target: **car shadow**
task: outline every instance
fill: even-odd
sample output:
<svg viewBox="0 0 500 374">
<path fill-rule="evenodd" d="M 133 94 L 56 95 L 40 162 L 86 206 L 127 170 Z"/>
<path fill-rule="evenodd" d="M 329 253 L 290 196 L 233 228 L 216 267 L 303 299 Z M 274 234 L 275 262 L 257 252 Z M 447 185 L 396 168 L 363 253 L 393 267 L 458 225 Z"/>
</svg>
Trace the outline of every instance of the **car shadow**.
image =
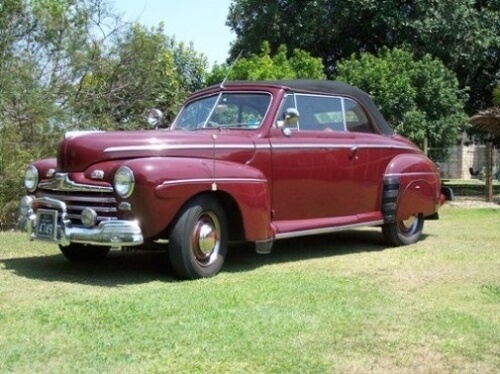
<svg viewBox="0 0 500 374">
<path fill-rule="evenodd" d="M 0 263 L 5 270 L 14 272 L 18 276 L 50 282 L 63 282 L 106 287 L 118 287 L 126 285 L 147 283 L 156 281 L 171 282 L 178 282 L 169 263 L 167 251 L 134 251 L 130 252 L 112 251 L 106 258 L 97 262 L 70 262 L 61 254 L 3 259 Z M 246 272 L 266 265 L 284 263 L 335 256 L 340 256 L 366 252 L 382 251 L 388 248 L 379 230 L 359 230 L 345 231 L 337 233 L 279 240 L 275 242 L 272 252 L 268 255 L 260 255 L 255 252 L 253 245 L 245 245 L 231 246 L 228 251 L 222 273 L 231 273 Z M 427 236 L 423 235 L 421 240 L 425 240 Z"/>
<path fill-rule="evenodd" d="M 253 245 L 244 245 L 237 247 L 230 248 L 223 271 L 224 272 L 234 272 L 249 271 L 255 268 L 266 265 L 301 261 L 305 260 L 338 256 L 349 255 L 357 253 L 382 251 L 390 247 L 384 242 L 382 235 L 379 230 L 358 230 L 344 231 L 336 233 L 301 237 L 279 240 L 275 242 L 271 253 L 267 255 L 262 255 L 256 254 Z"/>
<path fill-rule="evenodd" d="M 96 262 L 69 262 L 62 254 L 4 259 L 0 263 L 7 271 L 11 271 L 19 276 L 31 279 L 36 279 L 48 282 L 62 282 L 107 287 L 118 287 L 126 285 L 147 283 L 160 280 L 165 281 L 177 281 L 174 277 L 168 260 L 167 251 L 141 251 L 133 252 L 111 251 L 107 257 Z"/>
</svg>

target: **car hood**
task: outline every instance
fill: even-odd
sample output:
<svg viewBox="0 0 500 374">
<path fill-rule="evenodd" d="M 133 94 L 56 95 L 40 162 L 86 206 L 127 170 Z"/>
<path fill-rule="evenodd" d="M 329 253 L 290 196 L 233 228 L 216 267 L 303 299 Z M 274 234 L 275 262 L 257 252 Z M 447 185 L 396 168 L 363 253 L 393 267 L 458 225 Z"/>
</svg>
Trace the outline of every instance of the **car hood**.
<svg viewBox="0 0 500 374">
<path fill-rule="evenodd" d="M 227 160 L 232 160 L 243 163 L 251 159 L 255 151 L 255 144 L 247 134 L 237 134 L 221 131 L 164 131 L 149 131 L 74 133 L 68 134 L 59 145 L 57 159 L 59 170 L 70 172 L 84 171 L 88 167 L 94 164 L 105 161 L 146 157 L 180 157 L 215 158 Z"/>
</svg>

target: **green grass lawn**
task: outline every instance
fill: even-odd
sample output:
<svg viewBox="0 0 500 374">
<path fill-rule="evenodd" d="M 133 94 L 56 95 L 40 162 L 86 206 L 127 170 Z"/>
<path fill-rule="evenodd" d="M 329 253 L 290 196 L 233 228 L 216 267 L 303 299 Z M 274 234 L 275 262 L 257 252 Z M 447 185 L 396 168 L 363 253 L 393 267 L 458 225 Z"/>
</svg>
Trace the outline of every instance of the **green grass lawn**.
<svg viewBox="0 0 500 374">
<path fill-rule="evenodd" d="M 369 229 L 277 242 L 271 256 L 255 255 L 251 248 L 231 248 L 225 267 L 216 278 L 180 283 L 172 277 L 164 253 L 112 253 L 103 263 L 91 265 L 68 263 L 51 243 L 29 242 L 22 233 L 0 233 L 0 373 L 389 373 L 498 373 L 500 364 L 500 209 L 468 209 L 445 205 L 441 213 L 441 220 L 426 222 L 424 240 L 410 247 L 390 248 L 384 246 L 379 230 Z"/>
</svg>

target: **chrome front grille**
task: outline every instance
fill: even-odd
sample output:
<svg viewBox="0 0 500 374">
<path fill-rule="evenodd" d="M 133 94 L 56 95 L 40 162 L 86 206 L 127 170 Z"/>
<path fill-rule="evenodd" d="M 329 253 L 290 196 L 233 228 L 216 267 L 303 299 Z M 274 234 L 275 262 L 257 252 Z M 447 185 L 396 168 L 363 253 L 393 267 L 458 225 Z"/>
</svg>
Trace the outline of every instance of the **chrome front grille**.
<svg viewBox="0 0 500 374">
<path fill-rule="evenodd" d="M 45 204 L 52 205 L 51 200 L 56 200 L 64 203 L 66 207 L 65 218 L 70 220 L 73 225 L 82 225 L 82 211 L 87 208 L 93 209 L 97 215 L 97 223 L 117 219 L 116 199 L 113 194 L 113 190 L 112 186 L 93 185 L 78 183 L 70 179 L 68 173 L 55 173 L 52 179 L 40 182 L 38 186 L 39 190 L 36 194 L 36 198 L 44 198 L 48 199 L 39 201 L 39 208 L 43 208 Z M 52 206 L 48 207 L 52 209 L 59 209 Z"/>
<path fill-rule="evenodd" d="M 116 200 L 111 193 L 97 192 L 56 191 L 52 191 L 48 192 L 44 191 L 39 191 L 36 195 L 38 199 L 44 197 L 61 201 L 65 203 L 67 208 L 67 218 L 69 218 L 74 225 L 82 225 L 82 211 L 86 208 L 92 208 L 97 214 L 97 222 L 112 220 L 116 220 L 117 218 Z"/>
</svg>

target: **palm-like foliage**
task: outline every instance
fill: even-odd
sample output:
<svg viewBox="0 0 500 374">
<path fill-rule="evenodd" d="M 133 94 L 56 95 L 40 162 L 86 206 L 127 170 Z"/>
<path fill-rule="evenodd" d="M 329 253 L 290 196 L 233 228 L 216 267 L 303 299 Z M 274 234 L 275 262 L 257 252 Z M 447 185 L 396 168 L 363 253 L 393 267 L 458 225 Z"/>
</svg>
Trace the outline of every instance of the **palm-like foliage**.
<svg viewBox="0 0 500 374">
<path fill-rule="evenodd" d="M 480 111 L 469 119 L 470 122 L 476 129 L 487 132 L 491 134 L 495 137 L 500 136 L 500 106 L 496 106 Z"/>
<path fill-rule="evenodd" d="M 486 150 L 486 157 L 487 161 L 486 170 L 486 200 L 491 202 L 493 197 L 492 177 L 493 173 L 493 144 L 499 145 L 500 141 L 500 87 L 493 90 L 493 102 L 495 106 L 489 108 L 478 112 L 478 113 L 470 118 L 469 121 L 475 128 L 490 134 L 491 138 L 487 143 Z"/>
<path fill-rule="evenodd" d="M 477 129 L 486 132 L 490 134 L 494 137 L 500 137 L 500 87 L 498 87 L 493 90 L 493 102 L 495 106 L 488 108 L 484 110 L 480 111 L 469 119 L 469 122 Z"/>
</svg>

